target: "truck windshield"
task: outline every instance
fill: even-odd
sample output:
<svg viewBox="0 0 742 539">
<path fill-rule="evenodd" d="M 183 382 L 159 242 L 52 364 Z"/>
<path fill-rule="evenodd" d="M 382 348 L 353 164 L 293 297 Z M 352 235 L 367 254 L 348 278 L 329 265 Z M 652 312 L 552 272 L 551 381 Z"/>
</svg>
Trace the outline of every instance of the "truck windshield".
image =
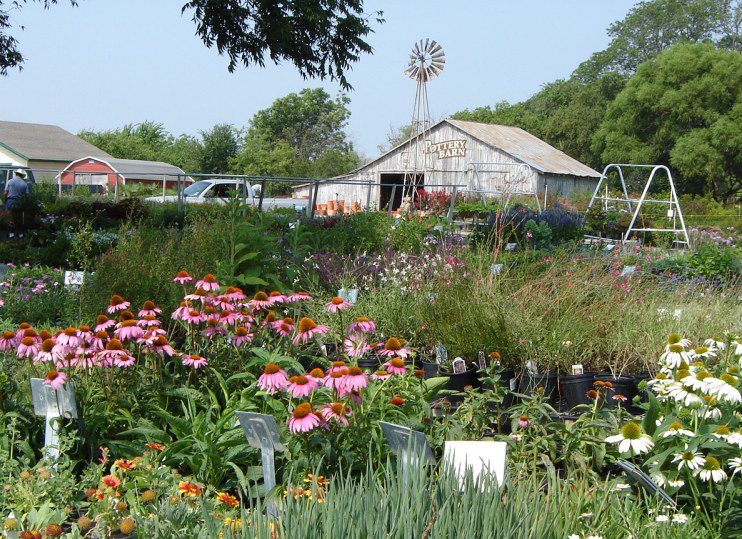
<svg viewBox="0 0 742 539">
<path fill-rule="evenodd" d="M 211 182 L 201 180 L 189 186 L 183 190 L 183 194 L 187 197 L 197 197 L 211 185 Z"/>
</svg>

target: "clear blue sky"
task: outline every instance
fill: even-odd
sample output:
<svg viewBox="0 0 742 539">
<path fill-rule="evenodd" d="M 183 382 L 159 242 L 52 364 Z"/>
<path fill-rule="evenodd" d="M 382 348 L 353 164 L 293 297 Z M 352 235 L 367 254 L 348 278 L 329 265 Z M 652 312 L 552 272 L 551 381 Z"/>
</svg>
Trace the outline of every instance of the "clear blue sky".
<svg viewBox="0 0 742 539">
<path fill-rule="evenodd" d="M 63 3 L 46 12 L 34 3 L 11 15 L 14 23 L 26 26 L 24 31 L 15 32 L 27 61 L 24 70 L 0 79 L 0 120 L 57 124 L 74 133 L 84 128 L 100 130 L 148 120 L 162 122 L 173 134 L 194 134 L 221 121 L 244 127 L 254 113 L 281 96 L 308 87 L 323 86 L 334 95 L 339 87 L 326 81 L 303 80 L 290 65 L 243 68 L 232 74 L 226 70 L 227 61 L 202 45 L 188 16 L 179 14 L 184 0 L 81 0 L 77 9 Z M 431 110 L 436 119 L 463 109 L 492 104 L 502 100 L 519 101 L 538 91 L 542 84 L 568 76 L 580 61 L 609 43 L 605 30 L 612 21 L 623 18 L 636 0 L 366 0 L 366 11 L 383 10 L 385 21 L 370 38 L 375 54 L 362 57 L 348 77 L 355 89 L 350 94 L 352 115 L 348 130 L 357 148 L 367 156 L 375 156 L 377 145 L 384 143 L 389 128 L 410 122 L 415 84 L 402 73 L 413 42 L 428 36 L 441 42 L 448 58 L 444 73 L 428 85 Z"/>
</svg>

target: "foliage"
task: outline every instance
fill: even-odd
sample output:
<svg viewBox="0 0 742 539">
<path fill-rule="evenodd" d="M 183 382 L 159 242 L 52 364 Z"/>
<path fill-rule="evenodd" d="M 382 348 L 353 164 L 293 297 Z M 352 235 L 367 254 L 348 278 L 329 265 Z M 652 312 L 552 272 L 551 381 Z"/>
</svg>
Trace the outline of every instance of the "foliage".
<svg viewBox="0 0 742 539">
<path fill-rule="evenodd" d="M 66 314 L 69 298 L 64 289 L 62 275 L 59 269 L 39 267 L 22 266 L 17 268 L 11 267 L 8 273 L 0 279 L 0 300 L 3 304 L 0 308 L 0 315 L 16 320 L 26 321 L 33 324 L 48 323 L 56 323 Z"/>
<path fill-rule="evenodd" d="M 230 160 L 237 154 L 239 147 L 238 137 L 239 133 L 231 124 L 217 124 L 207 131 L 203 131 L 200 133 L 202 140 L 202 146 L 200 154 L 200 163 L 198 169 L 193 170 L 203 173 L 212 174 L 227 173 L 230 169 Z"/>
</svg>

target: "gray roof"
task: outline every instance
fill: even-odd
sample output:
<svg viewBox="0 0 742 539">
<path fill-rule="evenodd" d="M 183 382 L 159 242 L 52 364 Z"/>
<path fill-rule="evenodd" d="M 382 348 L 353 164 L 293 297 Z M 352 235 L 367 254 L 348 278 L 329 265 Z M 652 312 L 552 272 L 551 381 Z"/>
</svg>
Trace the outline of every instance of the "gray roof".
<svg viewBox="0 0 742 539">
<path fill-rule="evenodd" d="M 84 156 L 89 156 L 106 159 L 113 158 L 109 154 L 59 127 L 53 125 L 0 121 L 0 144 L 14 153 L 27 160 L 35 160 L 69 162 Z"/>
<path fill-rule="evenodd" d="M 161 181 L 165 177 L 175 179 L 174 175 L 185 175 L 184 171 L 178 167 L 164 162 L 126 159 L 110 158 L 98 158 L 94 156 L 87 157 L 75 160 L 70 166 L 82 161 L 92 158 L 106 163 L 116 171 L 120 173 L 125 180 Z"/>
<path fill-rule="evenodd" d="M 517 127 L 449 119 L 444 121 L 482 142 L 505 152 L 543 173 L 599 178 L 602 174 L 589 167 L 550 145 L 544 141 L 522 129 Z"/>
</svg>

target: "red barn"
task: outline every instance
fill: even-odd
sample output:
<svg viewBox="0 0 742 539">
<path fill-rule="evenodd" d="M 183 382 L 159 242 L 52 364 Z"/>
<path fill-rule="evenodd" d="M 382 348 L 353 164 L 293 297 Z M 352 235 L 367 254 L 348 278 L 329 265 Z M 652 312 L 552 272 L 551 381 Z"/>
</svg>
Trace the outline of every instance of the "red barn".
<svg viewBox="0 0 742 539">
<path fill-rule="evenodd" d="M 72 162 L 60 173 L 59 178 L 60 191 L 63 186 L 90 186 L 91 190 L 104 194 L 109 193 L 117 193 L 122 186 L 133 183 L 140 183 L 159 186 L 164 189 L 177 187 L 178 177 L 187 184 L 194 181 L 179 167 L 163 162 L 111 158 L 107 159 L 96 157 L 86 157 Z"/>
</svg>

